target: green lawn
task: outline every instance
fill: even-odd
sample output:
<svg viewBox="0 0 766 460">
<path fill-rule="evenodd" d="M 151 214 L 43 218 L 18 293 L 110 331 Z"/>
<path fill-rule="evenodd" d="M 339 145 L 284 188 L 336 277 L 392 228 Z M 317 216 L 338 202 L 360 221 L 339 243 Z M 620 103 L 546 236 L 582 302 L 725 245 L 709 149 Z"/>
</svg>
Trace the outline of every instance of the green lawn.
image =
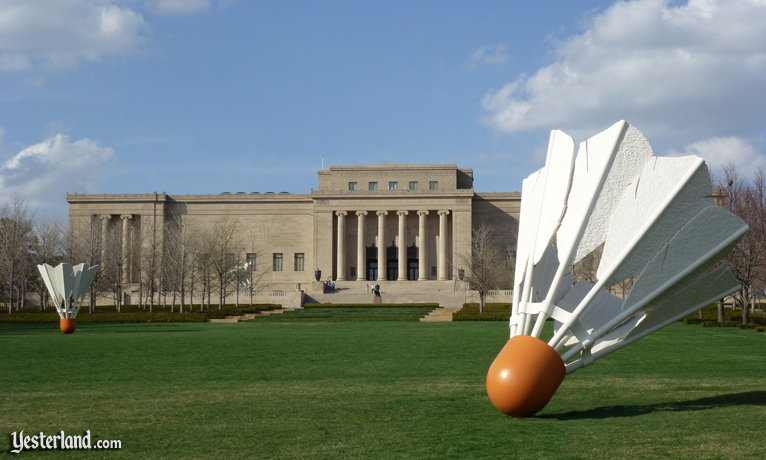
<svg viewBox="0 0 766 460">
<path fill-rule="evenodd" d="M 117 451 L 90 452 L 85 458 L 588 458 L 765 458 L 763 430 L 766 425 L 766 335 L 749 330 L 673 325 L 566 378 L 552 402 L 536 417 L 516 421 L 494 410 L 484 393 L 483 382 L 487 367 L 508 336 L 505 322 L 426 323 L 410 322 L 251 322 L 234 324 L 175 323 L 167 324 L 81 324 L 71 337 L 58 333 L 56 324 L 0 324 L 0 386 L 0 429 L 8 441 L 12 431 L 78 434 L 89 428 L 95 439 L 120 439 L 123 447 Z M 22 452 L 24 458 L 61 454 Z M 83 452 L 68 452 L 70 458 L 84 457 Z"/>
</svg>

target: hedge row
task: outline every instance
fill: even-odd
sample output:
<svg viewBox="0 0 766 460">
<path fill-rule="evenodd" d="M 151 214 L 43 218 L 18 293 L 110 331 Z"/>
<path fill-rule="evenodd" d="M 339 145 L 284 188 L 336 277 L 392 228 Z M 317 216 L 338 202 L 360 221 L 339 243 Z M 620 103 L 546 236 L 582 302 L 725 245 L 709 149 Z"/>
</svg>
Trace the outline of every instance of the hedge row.
<svg viewBox="0 0 766 460">
<path fill-rule="evenodd" d="M 453 314 L 453 321 L 506 321 L 510 318 L 511 310 L 511 303 L 487 303 L 483 313 L 479 313 L 479 303 L 464 303 L 462 309 Z M 751 315 L 750 322 L 746 325 L 741 325 L 741 317 L 727 310 L 726 320 L 720 323 L 714 320 L 709 319 L 709 310 L 714 309 L 715 305 L 705 308 L 705 319 L 699 318 L 697 312 L 682 319 L 684 324 L 700 325 L 703 327 L 725 327 L 756 328 L 766 326 L 766 317 L 755 314 Z"/>
<path fill-rule="evenodd" d="M 281 308 L 281 305 L 268 303 L 248 305 L 250 304 L 242 304 L 238 305 L 229 303 L 223 305 L 220 311 L 235 312 L 253 312 Z M 141 308 L 135 304 L 122 305 L 121 312 L 147 312 L 148 307 Z M 200 311 L 201 307 L 199 303 L 191 305 L 188 304 L 184 306 L 184 311 Z M 114 306 L 99 306 L 94 314 L 100 314 L 106 311 L 114 311 Z M 204 312 L 219 311 L 217 303 L 213 303 L 209 308 L 205 305 Z M 156 305 L 152 308 L 156 311 L 169 311 L 170 306 Z M 83 307 L 81 313 L 87 313 L 87 307 Z M 174 310 L 178 312 L 179 306 L 175 305 Z"/>
<path fill-rule="evenodd" d="M 251 314 L 263 311 L 272 310 L 281 308 L 281 305 L 277 304 L 255 304 L 252 306 L 249 305 L 245 306 L 225 306 L 219 311 L 216 306 L 203 312 L 210 319 L 223 318 L 227 316 L 240 316 L 246 314 Z"/>
<path fill-rule="evenodd" d="M 281 308 L 279 304 L 257 304 L 242 306 L 226 305 L 220 310 L 215 306 L 203 311 L 199 311 L 199 306 L 195 311 L 171 312 L 165 308 L 155 307 L 153 313 L 146 310 L 139 310 L 133 306 L 124 306 L 121 312 L 98 310 L 92 314 L 82 310 L 76 319 L 78 323 L 117 323 L 122 322 L 126 323 L 145 322 L 202 322 L 211 318 L 223 318 L 227 316 L 237 316 L 250 313 Z M 0 322 L 11 323 L 51 323 L 58 322 L 59 317 L 54 309 L 49 309 L 45 312 L 33 311 L 15 312 L 11 314 L 0 314 Z"/>
<path fill-rule="evenodd" d="M 346 307 L 315 307 L 286 312 L 280 315 L 274 315 L 257 318 L 256 322 L 369 322 L 392 321 L 418 321 L 437 307 L 423 308 L 406 307 L 370 308 Z"/>
<path fill-rule="evenodd" d="M 750 322 L 746 324 L 742 324 L 741 322 L 734 321 L 714 322 L 710 321 L 706 321 L 701 323 L 702 327 L 710 328 L 719 327 L 737 327 L 743 329 L 757 329 L 762 328 L 762 326 L 753 322 Z"/>
<path fill-rule="evenodd" d="M 511 303 L 486 303 L 483 314 L 479 312 L 479 303 L 464 303 L 462 309 L 453 314 L 453 321 L 508 321 L 511 313 Z"/>
<path fill-rule="evenodd" d="M 305 303 L 303 306 L 304 309 L 319 308 L 378 308 L 395 307 L 402 308 L 400 307 L 419 308 L 435 308 L 439 307 L 439 303 L 382 303 L 378 304 L 372 303 Z"/>
<path fill-rule="evenodd" d="M 747 324 L 743 325 L 741 321 L 741 317 L 734 316 L 730 316 L 729 319 L 719 322 L 716 320 L 702 319 L 698 317 L 687 317 L 683 319 L 683 323 L 689 325 L 700 325 L 707 328 L 726 327 L 737 327 L 745 329 L 751 329 L 766 326 L 766 318 L 759 316 L 751 316 L 750 320 Z"/>
<path fill-rule="evenodd" d="M 160 312 L 123 312 L 105 312 L 96 314 L 81 314 L 76 317 L 78 323 L 125 323 L 148 322 L 203 322 L 207 317 L 207 312 L 188 312 L 182 313 Z M 44 312 L 46 313 L 16 313 L 9 315 L 0 315 L 0 322 L 7 323 L 58 323 L 59 317 L 57 313 Z"/>
</svg>

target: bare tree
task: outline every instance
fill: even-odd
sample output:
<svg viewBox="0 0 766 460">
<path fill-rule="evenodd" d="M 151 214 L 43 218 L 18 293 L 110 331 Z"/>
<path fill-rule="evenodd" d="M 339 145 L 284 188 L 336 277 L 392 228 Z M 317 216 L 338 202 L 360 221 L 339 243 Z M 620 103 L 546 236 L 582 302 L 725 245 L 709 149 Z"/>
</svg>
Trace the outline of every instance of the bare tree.
<svg viewBox="0 0 766 460">
<path fill-rule="evenodd" d="M 239 293 L 243 290 L 249 294 L 249 305 L 253 306 L 253 297 L 268 285 L 265 281 L 268 273 L 271 273 L 272 265 L 261 264 L 259 270 L 258 260 L 262 254 L 252 246 L 244 254 L 244 259 L 239 256 L 237 266 L 232 271 L 233 280 L 236 285 L 237 293 L 236 305 L 239 305 Z"/>
<path fill-rule="evenodd" d="M 243 283 L 249 295 L 249 305 L 253 306 L 253 297 L 268 286 L 267 280 L 268 276 L 272 271 L 272 264 L 258 264 L 258 260 L 262 257 L 262 252 L 257 250 L 254 241 L 246 253 L 245 264 L 240 268 L 241 275 L 245 275 Z"/>
<path fill-rule="evenodd" d="M 164 240 L 163 229 L 159 221 L 158 211 L 155 209 L 153 216 L 145 218 L 142 217 L 141 230 L 138 235 L 140 251 L 140 264 L 139 272 L 140 286 L 139 303 L 143 305 L 148 305 L 150 313 L 152 312 L 156 302 L 158 293 L 161 287 L 162 276 L 161 269 L 163 262 L 163 244 Z"/>
<path fill-rule="evenodd" d="M 111 297 L 113 303 L 117 312 L 121 311 L 124 297 L 123 284 L 123 274 L 127 267 L 124 266 L 125 259 L 122 255 L 122 237 L 113 229 L 102 236 L 103 254 L 104 256 L 101 262 L 101 281 L 99 285 L 104 295 Z"/>
<path fill-rule="evenodd" d="M 92 266 L 102 264 L 102 244 L 101 225 L 96 216 L 91 216 L 87 219 L 79 219 L 71 221 L 64 240 L 65 249 L 64 261 L 72 264 L 76 264 L 84 262 Z M 103 282 L 102 270 L 99 270 L 96 276 L 92 282 L 88 294 L 88 313 L 94 313 L 97 299 L 104 288 Z"/>
<path fill-rule="evenodd" d="M 239 222 L 229 217 L 222 217 L 214 222 L 211 229 L 210 248 L 210 263 L 217 285 L 219 297 L 219 310 L 224 305 L 230 288 L 233 287 L 237 265 L 237 253 L 240 246 L 237 236 L 239 232 Z"/>
<path fill-rule="evenodd" d="M 462 256 L 462 262 L 465 268 L 465 278 L 471 288 L 477 291 L 479 295 L 480 313 L 484 311 L 487 293 L 491 290 L 501 288 L 512 284 L 512 272 L 505 260 L 505 251 L 494 229 L 487 225 L 483 224 L 473 229 L 472 233 L 471 252 L 470 256 Z"/>
<path fill-rule="evenodd" d="M 239 307 L 240 299 L 240 293 L 243 287 L 246 287 L 248 277 L 248 273 L 244 265 L 245 265 L 240 254 L 236 254 L 235 258 L 236 260 L 235 266 L 232 270 L 232 275 L 231 280 L 234 288 L 235 294 L 235 306 Z"/>
<path fill-rule="evenodd" d="M 572 267 L 572 272 L 577 282 L 582 281 L 588 281 L 595 284 L 598 281 L 597 274 L 599 262 L 603 253 L 604 244 L 603 243 L 593 251 L 585 256 Z"/>
<path fill-rule="evenodd" d="M 587 281 L 594 284 L 598 282 L 598 278 L 597 274 L 599 265 L 603 255 L 604 245 L 603 243 L 572 266 L 572 273 L 576 282 Z M 624 298 L 627 296 L 631 289 L 635 280 L 635 276 L 631 276 L 615 284 L 604 287 L 604 290 L 614 295 L 620 296 Z"/>
<path fill-rule="evenodd" d="M 33 250 L 34 237 L 33 232 L 33 218 L 28 208 L 27 203 L 21 196 L 13 195 L 9 202 L 0 207 L 0 300 L 4 300 L 7 304 L 9 315 L 14 307 L 19 310 L 23 304 L 28 278 L 31 272 L 31 254 Z"/>
<path fill-rule="evenodd" d="M 196 229 L 183 225 L 178 239 L 177 264 L 176 262 L 177 272 L 177 285 L 179 286 L 180 304 L 180 312 L 183 313 L 187 294 L 187 290 L 192 293 L 192 298 L 189 303 L 193 303 L 193 257 L 192 257 L 197 239 Z"/>
<path fill-rule="evenodd" d="M 65 253 L 65 244 L 66 226 L 61 219 L 54 217 L 37 219 L 34 225 L 34 231 L 33 258 L 32 265 L 35 266 L 46 263 L 52 265 L 58 264 L 62 259 Z M 35 276 L 35 289 L 40 300 L 40 310 L 43 311 L 47 308 L 48 298 L 48 292 L 42 278 Z"/>
<path fill-rule="evenodd" d="M 197 229 L 183 221 L 182 211 L 179 206 L 171 206 L 168 221 L 167 219 L 164 251 L 165 249 L 164 260 L 165 259 L 163 279 L 172 293 L 173 298 L 171 304 L 176 305 L 176 294 L 180 300 L 179 306 L 180 312 L 184 311 L 187 293 L 191 292 L 191 300 L 193 304 L 194 280 L 194 268 L 192 256 L 196 249 L 196 244 L 198 240 Z"/>
<path fill-rule="evenodd" d="M 213 259 L 213 239 L 212 232 L 208 231 L 200 231 L 196 244 L 196 250 L 193 257 L 193 267 L 192 278 L 196 277 L 199 281 L 200 289 L 200 311 L 206 307 L 210 309 L 211 301 L 211 295 L 213 280 L 212 257 Z"/>
<path fill-rule="evenodd" d="M 725 196 L 718 202 L 743 220 L 751 227 L 727 258 L 727 262 L 741 286 L 741 291 L 735 295 L 735 299 L 742 309 L 742 323 L 746 325 L 749 321 L 749 311 L 755 300 L 755 293 L 759 291 L 763 292 L 766 276 L 766 178 L 761 170 L 757 171 L 751 183 L 746 183 L 739 178 L 733 166 L 724 167 Z"/>
</svg>

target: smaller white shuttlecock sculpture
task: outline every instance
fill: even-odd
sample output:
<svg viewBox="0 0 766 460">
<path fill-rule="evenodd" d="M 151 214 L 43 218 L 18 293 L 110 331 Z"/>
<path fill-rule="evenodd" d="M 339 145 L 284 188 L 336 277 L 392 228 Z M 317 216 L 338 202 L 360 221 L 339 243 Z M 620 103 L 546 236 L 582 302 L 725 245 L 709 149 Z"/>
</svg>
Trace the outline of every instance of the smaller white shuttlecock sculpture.
<svg viewBox="0 0 766 460">
<path fill-rule="evenodd" d="M 69 264 L 63 263 L 55 267 L 45 264 L 38 265 L 37 267 L 60 317 L 60 328 L 63 333 L 70 334 L 76 330 L 76 316 L 79 312 L 80 302 L 89 289 L 91 283 L 98 271 L 98 265 L 91 267 L 84 263 L 73 266 Z"/>
<path fill-rule="evenodd" d="M 729 268 L 718 264 L 749 228 L 741 219 L 713 203 L 709 173 L 703 160 L 695 156 L 655 157 L 644 134 L 622 120 L 581 144 L 576 156 L 573 138 L 560 131 L 552 131 L 545 166 L 524 180 L 523 185 L 509 340 L 491 365 L 486 378 L 486 390 L 495 408 L 517 418 L 531 415 L 545 407 L 568 372 L 572 372 L 740 289 Z M 573 267 L 587 256 L 598 260 L 594 282 L 574 279 Z M 608 293 L 607 288 L 632 279 L 629 295 L 623 298 Z M 539 339 L 546 319 L 554 320 L 553 335 L 547 343 Z"/>
</svg>

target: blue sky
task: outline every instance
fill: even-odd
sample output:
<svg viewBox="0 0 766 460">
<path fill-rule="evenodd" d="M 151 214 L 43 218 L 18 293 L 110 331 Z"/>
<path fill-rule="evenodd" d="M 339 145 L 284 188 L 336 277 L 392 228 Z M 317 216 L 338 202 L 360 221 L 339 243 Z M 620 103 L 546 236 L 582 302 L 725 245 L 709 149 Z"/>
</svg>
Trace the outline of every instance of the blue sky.
<svg viewBox="0 0 766 460">
<path fill-rule="evenodd" d="M 542 165 L 550 129 L 563 129 L 581 141 L 623 118 L 643 130 L 659 155 L 700 154 L 715 170 L 730 162 L 744 174 L 764 164 L 766 93 L 766 4 L 763 0 L 628 1 L 389 1 L 385 2 L 205 0 L 0 0 L 0 199 L 19 193 L 41 214 L 66 214 L 65 193 L 130 193 L 167 192 L 171 194 L 269 191 L 310 192 L 324 156 L 324 166 L 381 163 L 452 163 L 474 169 L 477 191 L 517 191 L 523 178 Z"/>
</svg>

